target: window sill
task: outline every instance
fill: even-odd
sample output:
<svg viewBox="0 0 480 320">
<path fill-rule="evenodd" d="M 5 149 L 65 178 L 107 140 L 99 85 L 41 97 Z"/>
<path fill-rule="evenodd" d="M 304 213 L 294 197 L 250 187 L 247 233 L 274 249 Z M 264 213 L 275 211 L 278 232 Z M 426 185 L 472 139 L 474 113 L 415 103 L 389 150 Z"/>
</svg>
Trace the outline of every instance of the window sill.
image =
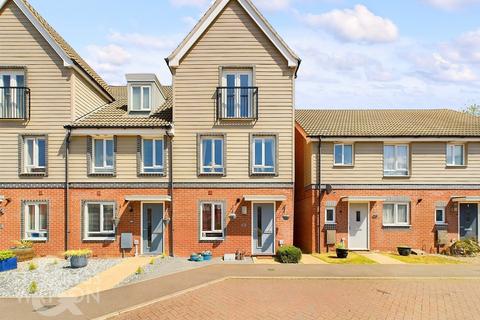
<svg viewBox="0 0 480 320">
<path fill-rule="evenodd" d="M 352 168 L 355 166 L 352 164 L 334 164 L 333 167 L 336 168 Z"/>
<path fill-rule="evenodd" d="M 411 228 L 411 225 L 409 224 L 382 224 L 383 228 L 387 228 L 391 229 L 396 228 L 403 229 L 401 228 L 406 229 Z"/>
<path fill-rule="evenodd" d="M 435 225 L 438 226 L 448 226 L 448 223 L 442 222 L 435 222 Z"/>
<path fill-rule="evenodd" d="M 83 241 L 94 242 L 114 242 L 116 240 L 115 237 L 102 237 L 94 238 L 86 237 L 88 238 L 83 238 Z"/>
<path fill-rule="evenodd" d="M 265 172 L 259 173 L 253 172 L 252 171 L 251 176 L 277 176 L 277 173 L 276 172 L 268 173 L 270 172 Z"/>
<path fill-rule="evenodd" d="M 325 222 L 325 225 L 336 225 L 336 222 Z"/>
<path fill-rule="evenodd" d="M 389 175 L 384 173 L 383 176 L 383 178 L 388 178 L 388 179 L 392 178 L 396 179 L 394 178 L 410 178 L 410 175 Z"/>
<path fill-rule="evenodd" d="M 157 177 L 160 176 L 164 176 L 166 175 L 165 172 L 161 171 L 163 172 L 142 172 L 137 175 L 140 177 L 157 176 Z"/>
<path fill-rule="evenodd" d="M 203 242 L 221 242 L 225 240 L 224 238 L 200 238 L 200 241 Z"/>
<path fill-rule="evenodd" d="M 220 172 L 204 173 L 202 172 L 197 175 L 199 176 L 224 176 L 225 174 L 224 172 Z"/>
<path fill-rule="evenodd" d="M 19 176 L 22 177 L 46 177 L 47 175 L 47 173 L 45 172 L 34 172 L 30 173 L 20 173 Z"/>
<path fill-rule="evenodd" d="M 446 165 L 445 168 L 448 169 L 466 169 L 467 167 L 467 165 Z"/>
<path fill-rule="evenodd" d="M 115 173 L 113 172 L 91 172 L 93 173 L 89 173 L 88 176 L 93 177 L 100 177 L 104 176 L 109 177 L 107 176 L 114 177 L 115 175 Z"/>
<path fill-rule="evenodd" d="M 28 237 L 23 239 L 24 240 L 34 242 L 45 242 L 49 239 L 47 238 L 42 237 L 36 238 L 32 238 Z"/>
</svg>

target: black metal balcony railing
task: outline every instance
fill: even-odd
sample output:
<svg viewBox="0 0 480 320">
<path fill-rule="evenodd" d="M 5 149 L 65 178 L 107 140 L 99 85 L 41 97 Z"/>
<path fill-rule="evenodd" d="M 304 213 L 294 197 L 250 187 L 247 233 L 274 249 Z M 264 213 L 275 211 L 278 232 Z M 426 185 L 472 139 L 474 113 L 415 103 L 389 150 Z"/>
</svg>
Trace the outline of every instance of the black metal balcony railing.
<svg viewBox="0 0 480 320">
<path fill-rule="evenodd" d="M 0 87 L 0 120 L 9 119 L 29 119 L 30 97 L 30 89 L 26 87 Z"/>
<path fill-rule="evenodd" d="M 258 87 L 217 87 L 217 117 L 219 120 L 226 119 L 249 119 L 253 120 L 258 118 Z"/>
</svg>

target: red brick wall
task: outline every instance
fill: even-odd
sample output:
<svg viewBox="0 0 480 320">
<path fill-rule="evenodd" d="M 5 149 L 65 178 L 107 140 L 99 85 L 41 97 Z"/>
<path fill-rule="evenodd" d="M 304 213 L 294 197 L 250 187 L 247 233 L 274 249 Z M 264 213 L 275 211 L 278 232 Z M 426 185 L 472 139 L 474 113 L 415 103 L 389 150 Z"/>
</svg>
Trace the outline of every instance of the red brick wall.
<svg viewBox="0 0 480 320">
<path fill-rule="evenodd" d="M 451 197 L 460 195 L 473 196 L 478 196 L 479 190 L 395 190 L 385 189 L 383 190 L 337 190 L 328 195 L 324 194 L 322 198 L 320 219 L 321 225 L 321 249 L 323 253 L 326 249 L 324 211 L 327 201 L 337 201 L 336 214 L 336 238 L 338 243 L 344 238 L 348 246 L 348 202 L 340 201 L 341 197 L 354 196 L 404 196 L 410 198 L 410 228 L 386 228 L 382 226 L 383 212 L 383 201 L 370 202 L 370 249 L 375 250 L 395 250 L 397 245 L 408 245 L 430 252 L 436 252 L 435 237 L 435 210 L 437 201 L 443 201 L 447 203 L 446 212 L 447 231 L 450 242 L 458 239 L 458 217 L 457 204 L 450 201 Z M 314 215 L 317 209 L 313 206 L 297 207 L 296 214 L 297 220 Z M 305 192 L 307 196 L 313 197 L 315 193 L 311 190 Z M 314 243 L 317 229 L 314 227 L 313 238 Z M 314 244 L 310 249 L 314 250 Z"/>
<path fill-rule="evenodd" d="M 0 206 L 3 207 L 4 213 L 0 215 L 0 224 L 4 226 L 0 230 L 0 250 L 7 249 L 13 246 L 15 241 L 21 240 L 21 214 L 22 210 L 21 205 L 22 200 L 30 200 L 34 201 L 41 200 L 49 200 L 49 234 L 48 241 L 35 243 L 34 248 L 36 253 L 41 256 L 46 255 L 61 255 L 64 249 L 64 189 L 0 189 L 0 194 L 11 200 L 9 202 L 3 201 Z"/>
<path fill-rule="evenodd" d="M 275 222 L 276 232 L 276 244 L 278 247 L 278 240 L 284 240 L 285 244 L 293 244 L 293 225 L 294 221 L 293 212 L 293 189 L 174 189 L 174 214 L 173 218 L 174 236 L 174 252 L 176 256 L 187 256 L 194 252 L 199 252 L 205 250 L 211 250 L 214 256 L 218 256 L 228 253 L 234 253 L 238 250 L 251 254 L 252 233 L 251 224 L 251 203 L 241 200 L 238 204 L 236 199 L 242 199 L 244 195 L 285 195 L 288 199 L 282 203 L 277 202 L 276 209 L 276 218 Z M 199 241 L 199 201 L 208 201 L 206 200 L 226 201 L 227 227 L 225 240 L 221 241 Z M 290 214 L 290 220 L 285 220 L 282 218 L 284 205 L 286 208 L 286 212 Z M 233 209 L 238 217 L 234 220 L 229 220 L 228 215 Z M 241 212 L 241 206 L 247 206 L 248 210 L 248 214 L 244 215 Z"/>
</svg>

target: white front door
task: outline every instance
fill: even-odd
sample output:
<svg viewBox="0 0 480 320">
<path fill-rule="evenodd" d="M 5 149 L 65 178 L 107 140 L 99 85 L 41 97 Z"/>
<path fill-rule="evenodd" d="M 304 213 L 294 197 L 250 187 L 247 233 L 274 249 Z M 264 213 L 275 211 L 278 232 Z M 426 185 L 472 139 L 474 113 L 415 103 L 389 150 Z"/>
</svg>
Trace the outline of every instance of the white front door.
<svg viewBox="0 0 480 320">
<path fill-rule="evenodd" d="M 348 248 L 351 250 L 368 250 L 369 244 L 369 236 L 368 211 L 369 207 L 368 203 L 350 203 L 349 206 L 349 229 Z"/>
</svg>

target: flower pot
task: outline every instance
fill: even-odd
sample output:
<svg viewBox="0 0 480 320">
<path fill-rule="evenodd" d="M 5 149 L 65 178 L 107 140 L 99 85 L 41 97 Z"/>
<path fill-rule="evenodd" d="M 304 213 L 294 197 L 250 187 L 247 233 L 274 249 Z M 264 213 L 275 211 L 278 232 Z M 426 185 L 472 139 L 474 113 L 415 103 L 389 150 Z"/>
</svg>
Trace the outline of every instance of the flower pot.
<svg viewBox="0 0 480 320">
<path fill-rule="evenodd" d="M 199 261 L 203 261 L 203 256 L 200 254 L 193 254 L 190 256 L 190 260 L 193 261 L 197 262 Z"/>
<path fill-rule="evenodd" d="M 202 254 L 203 260 L 208 261 L 212 259 L 212 254 Z"/>
<path fill-rule="evenodd" d="M 0 261 L 0 272 L 12 270 L 17 269 L 17 257 L 13 257 L 8 259 Z"/>
<path fill-rule="evenodd" d="M 348 254 L 348 249 L 343 249 L 337 248 L 336 251 L 337 258 L 339 258 L 343 259 L 347 258 Z"/>
<path fill-rule="evenodd" d="M 18 262 L 22 262 L 31 260 L 35 257 L 35 253 L 33 249 L 34 248 L 11 248 L 10 250 L 14 253 L 16 257 Z"/>
<path fill-rule="evenodd" d="M 398 254 L 402 256 L 409 256 L 411 253 L 411 248 L 409 247 L 397 247 Z"/>
<path fill-rule="evenodd" d="M 87 256 L 73 256 L 71 257 L 70 258 L 70 262 L 71 268 L 82 268 L 88 265 L 88 260 Z"/>
</svg>

